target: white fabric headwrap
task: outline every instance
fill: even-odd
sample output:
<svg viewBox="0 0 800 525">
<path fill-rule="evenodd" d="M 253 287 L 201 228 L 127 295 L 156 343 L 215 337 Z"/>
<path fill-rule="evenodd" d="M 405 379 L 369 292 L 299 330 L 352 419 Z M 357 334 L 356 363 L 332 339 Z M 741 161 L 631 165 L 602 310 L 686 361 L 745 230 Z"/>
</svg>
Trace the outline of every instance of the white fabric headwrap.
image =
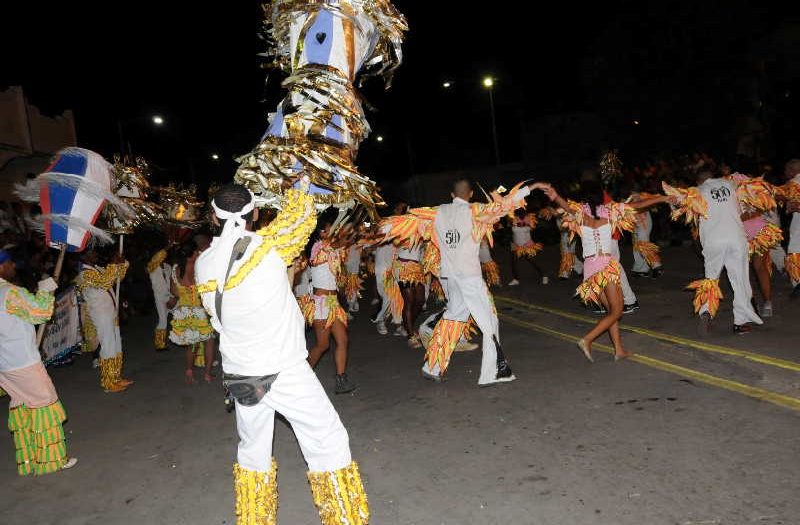
<svg viewBox="0 0 800 525">
<path fill-rule="evenodd" d="M 220 209 L 212 199 L 211 205 L 215 214 L 220 219 L 226 220 L 216 243 L 213 264 L 213 274 L 217 284 L 217 288 L 221 293 L 225 284 L 225 280 L 231 255 L 235 245 L 238 240 L 243 237 L 246 230 L 246 221 L 243 217 L 254 210 L 255 202 L 253 194 L 247 190 L 250 196 L 250 200 L 241 210 L 233 212 Z"/>
</svg>

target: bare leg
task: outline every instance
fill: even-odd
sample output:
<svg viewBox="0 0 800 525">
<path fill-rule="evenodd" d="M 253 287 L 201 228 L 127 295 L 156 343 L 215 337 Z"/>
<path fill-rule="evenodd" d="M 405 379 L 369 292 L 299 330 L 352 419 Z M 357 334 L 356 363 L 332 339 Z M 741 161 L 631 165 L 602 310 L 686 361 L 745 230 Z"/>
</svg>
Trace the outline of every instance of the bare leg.
<svg viewBox="0 0 800 525">
<path fill-rule="evenodd" d="M 205 368 L 204 380 L 207 382 L 212 382 L 214 376 L 212 372 L 215 351 L 214 338 L 212 337 L 204 342 Z"/>
<path fill-rule="evenodd" d="M 771 302 L 771 282 L 769 272 L 769 266 L 771 263 L 769 252 L 762 255 L 754 255 L 752 259 L 753 266 L 759 284 L 759 288 L 761 292 L 762 298 L 765 302 Z"/>
<path fill-rule="evenodd" d="M 194 345 L 191 344 L 186 346 L 185 355 L 185 380 L 186 384 L 191 384 L 195 383 L 193 371 L 194 355 Z"/>
<path fill-rule="evenodd" d="M 591 345 L 595 339 L 610 329 L 622 316 L 623 302 L 621 288 L 616 284 L 609 284 L 601 295 L 601 301 L 609 303 L 606 305 L 607 313 L 595 326 L 595 327 L 586 334 L 583 339 L 587 347 L 591 350 Z"/>
<path fill-rule="evenodd" d="M 337 376 L 345 373 L 347 364 L 348 352 L 348 334 L 347 327 L 341 322 L 337 320 L 333 324 L 330 331 L 336 344 L 335 347 L 334 358 Z"/>
<path fill-rule="evenodd" d="M 316 341 L 314 346 L 309 351 L 308 361 L 311 367 L 315 367 L 323 354 L 329 349 L 331 328 L 326 329 L 325 326 L 326 320 L 314 320 L 313 325 Z"/>
<path fill-rule="evenodd" d="M 624 304 L 624 300 L 619 286 L 615 285 L 611 285 L 606 287 L 603 293 L 605 306 L 608 311 L 613 310 L 615 301 L 621 313 Z M 609 327 L 608 332 L 615 350 L 615 360 L 620 360 L 630 356 L 632 353 L 625 351 L 622 344 L 619 324 L 618 320 Z"/>
</svg>

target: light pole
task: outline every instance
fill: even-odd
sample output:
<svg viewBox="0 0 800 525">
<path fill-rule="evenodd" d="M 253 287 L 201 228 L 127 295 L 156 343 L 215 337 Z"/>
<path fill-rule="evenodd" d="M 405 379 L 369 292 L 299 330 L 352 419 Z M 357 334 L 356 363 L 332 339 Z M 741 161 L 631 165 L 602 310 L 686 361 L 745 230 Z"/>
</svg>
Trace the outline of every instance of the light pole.
<svg viewBox="0 0 800 525">
<path fill-rule="evenodd" d="M 494 78 L 488 76 L 483 79 L 483 84 L 488 90 L 492 129 L 492 130 L 495 163 L 498 167 L 500 163 L 498 142 L 495 112 L 493 98 L 493 94 Z"/>
</svg>

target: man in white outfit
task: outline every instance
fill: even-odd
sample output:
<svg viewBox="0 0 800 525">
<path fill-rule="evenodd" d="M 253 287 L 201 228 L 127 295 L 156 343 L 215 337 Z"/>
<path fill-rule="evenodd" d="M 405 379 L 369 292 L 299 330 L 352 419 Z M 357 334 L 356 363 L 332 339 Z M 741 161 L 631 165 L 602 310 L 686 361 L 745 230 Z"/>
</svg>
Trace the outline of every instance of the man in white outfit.
<svg viewBox="0 0 800 525">
<path fill-rule="evenodd" d="M 267 227 L 255 233 L 249 231 L 257 217 L 252 194 L 242 186 L 230 184 L 218 189 L 212 204 L 214 221 L 222 226 L 222 232 L 196 260 L 196 279 L 204 307 L 209 313 L 212 324 L 219 333 L 225 385 L 235 398 L 237 428 L 240 439 L 234 473 L 237 519 L 240 524 L 275 524 L 277 512 L 277 466 L 272 454 L 275 412 L 282 414 L 291 425 L 309 469 L 308 476 L 314 499 L 324 523 L 359 524 L 368 522 L 369 512 L 357 465 L 351 458 L 348 434 L 307 360 L 304 320 L 291 288 L 286 269 L 303 249 L 316 223 L 313 200 L 304 190 L 288 190 L 282 211 Z"/>
<path fill-rule="evenodd" d="M 706 334 L 717 308 L 708 304 L 717 301 L 713 298 L 721 296 L 718 281 L 724 266 L 734 294 L 733 301 L 734 333 L 741 334 L 751 331 L 750 322 L 759 325 L 763 323 L 751 304 L 752 292 L 749 276 L 749 252 L 748 243 L 741 217 L 741 207 L 736 195 L 736 186 L 732 181 L 714 177 L 712 172 L 705 170 L 698 174 L 698 189 L 707 205 L 707 218 L 699 218 L 699 234 L 705 266 L 705 279 L 696 283 L 697 294 L 706 293 L 711 300 L 703 303 L 699 308 L 700 320 L 699 329 L 700 335 Z"/>
<path fill-rule="evenodd" d="M 633 251 L 634 264 L 632 268 L 633 275 L 658 277 L 663 274 L 663 270 L 661 260 L 657 256 L 651 267 L 646 258 L 637 247 L 637 243 L 650 243 L 650 237 L 653 225 L 652 216 L 650 210 L 642 210 L 637 212 L 637 220 L 635 229 L 633 234 L 634 238 Z M 634 199 L 638 198 L 638 194 L 634 194 Z"/>
<path fill-rule="evenodd" d="M 441 380 L 447 369 L 451 355 L 468 324 L 471 317 L 483 334 L 481 373 L 477 382 L 482 386 L 516 380 L 500 349 L 499 324 L 492 298 L 482 274 L 479 259 L 480 242 L 492 226 L 504 216 L 524 204 L 524 200 L 537 185 L 522 187 L 512 195 L 487 204 L 470 203 L 473 193 L 470 181 L 462 178 L 453 184 L 452 203 L 433 208 L 411 210 L 411 215 L 422 221 L 433 221 L 432 239 L 441 252 L 441 270 L 440 277 L 447 301 L 447 308 L 434 329 L 427 351 L 426 361 L 422 368 L 423 377 L 434 380 Z"/>
<path fill-rule="evenodd" d="M 151 283 L 155 305 L 158 317 L 158 321 L 154 334 L 154 346 L 157 351 L 166 350 L 166 343 L 168 323 L 168 309 L 167 304 L 172 297 L 171 292 L 171 284 L 172 268 L 166 261 L 168 253 L 166 247 L 153 255 L 146 267 Z"/>
</svg>

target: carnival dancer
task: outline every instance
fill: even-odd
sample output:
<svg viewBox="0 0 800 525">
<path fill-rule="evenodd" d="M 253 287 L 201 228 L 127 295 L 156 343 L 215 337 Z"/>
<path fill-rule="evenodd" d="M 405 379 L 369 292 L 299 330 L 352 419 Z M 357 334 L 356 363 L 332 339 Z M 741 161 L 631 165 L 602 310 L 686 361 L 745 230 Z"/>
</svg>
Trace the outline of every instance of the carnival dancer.
<svg viewBox="0 0 800 525">
<path fill-rule="evenodd" d="M 221 232 L 196 261 L 196 276 L 204 305 L 211 316 L 212 325 L 219 333 L 225 384 L 236 399 L 236 421 L 240 439 L 234 473 L 237 518 L 240 525 L 274 525 L 277 513 L 277 464 L 271 456 L 275 413 L 280 413 L 290 423 L 309 468 L 308 476 L 314 500 L 324 524 L 363 525 L 369 521 L 369 511 L 358 467 L 351 457 L 348 434 L 308 362 L 303 318 L 291 289 L 286 269 L 302 251 L 316 225 L 313 199 L 301 189 L 287 190 L 281 211 L 269 225 L 255 233 L 249 231 L 257 217 L 252 194 L 242 186 L 230 184 L 218 189 L 212 202 L 214 223 L 222 226 Z"/>
<path fill-rule="evenodd" d="M 612 252 L 613 232 L 630 231 L 635 227 L 635 210 L 666 201 L 667 197 L 659 196 L 626 204 L 605 200 L 602 187 L 597 181 L 582 181 L 583 198 L 580 203 L 563 199 L 552 186 L 544 189 L 548 197 L 565 211 L 563 222 L 570 231 L 581 237 L 584 260 L 584 280 L 576 291 L 585 303 L 595 303 L 604 307 L 606 314 L 577 344 L 589 361 L 593 361 L 592 343 L 604 333 L 608 332 L 615 350 L 614 357 L 616 361 L 633 355 L 623 348 L 618 322 L 623 313 L 624 303 L 621 287 L 621 265 Z"/>
<path fill-rule="evenodd" d="M 123 354 L 117 309 L 118 299 L 115 289 L 116 281 L 124 278 L 129 265 L 119 253 L 115 253 L 111 262 L 105 266 L 98 265 L 98 253 L 94 250 L 85 252 L 80 272 L 76 280 L 77 287 L 87 306 L 87 312 L 95 329 L 100 347 L 99 353 L 100 385 L 106 392 L 114 393 L 123 391 L 133 384 L 132 380 L 122 378 Z"/>
<path fill-rule="evenodd" d="M 402 296 L 394 269 L 394 262 L 397 256 L 397 247 L 390 243 L 378 244 L 374 251 L 376 289 L 380 299 L 380 306 L 377 314 L 373 317 L 378 333 L 382 335 L 388 335 L 388 329 L 385 321 L 388 314 L 391 318 L 391 322 L 396 327 L 392 335 L 407 337 L 408 335 L 402 324 Z M 393 208 L 394 215 L 404 215 L 408 209 L 408 204 L 400 200 Z M 382 233 L 388 233 L 388 227 Z"/>
<path fill-rule="evenodd" d="M 500 348 L 498 322 L 491 295 L 481 273 L 479 258 L 479 245 L 484 236 L 488 236 L 490 242 L 493 225 L 513 210 L 524 205 L 524 200 L 532 188 L 543 187 L 539 183 L 516 188 L 505 198 L 494 192 L 490 204 L 470 203 L 473 193 L 471 181 L 460 179 L 454 183 L 452 191 L 453 202 L 438 207 L 411 209 L 408 215 L 390 217 L 384 222 L 392 228 L 387 237 L 414 247 L 423 239 L 432 239 L 431 247 L 437 247 L 441 258 L 441 280 L 447 300 L 447 308 L 435 327 L 422 369 L 423 377 L 441 382 L 446 372 L 454 349 L 472 317 L 483 334 L 482 361 L 478 384 L 483 386 L 516 380 Z"/>
<path fill-rule="evenodd" d="M 768 213 L 774 213 L 778 207 L 775 198 L 776 189 L 761 178 L 751 178 L 739 173 L 735 173 L 727 178 L 735 184 L 742 213 L 741 217 L 747 239 L 751 263 L 757 279 L 762 298 L 762 302 L 759 313 L 762 318 L 772 317 L 773 311 L 771 288 L 772 271 L 771 250 L 780 244 L 783 239 L 783 234 L 780 228 L 768 220 Z"/>
<path fill-rule="evenodd" d="M 194 240 L 181 245 L 177 251 L 177 262 L 172 269 L 171 293 L 173 297 L 168 304 L 172 310 L 172 316 L 169 338 L 172 343 L 185 348 L 185 366 L 184 379 L 187 384 L 195 383 L 193 366 L 204 368 L 204 381 L 209 382 L 214 381 L 212 372 L 214 352 L 214 332 L 202 304 L 195 282 L 195 265 L 200 252 Z"/>
<path fill-rule="evenodd" d="M 358 386 L 350 380 L 346 372 L 348 355 L 348 318 L 338 299 L 338 291 L 337 280 L 342 271 L 344 252 L 342 246 L 347 244 L 347 240 L 335 235 L 332 230 L 333 219 L 326 212 L 319 219 L 313 240 L 309 243 L 310 251 L 308 258 L 314 308 L 313 313 L 306 320 L 313 328 L 316 340 L 314 345 L 309 351 L 308 361 L 312 368 L 316 366 L 323 354 L 330 348 L 332 334 L 335 344 L 334 359 L 336 371 L 336 394 L 343 394 L 355 390 Z"/>
<path fill-rule="evenodd" d="M 420 262 L 421 258 L 421 245 L 410 247 L 400 247 L 397 252 L 395 267 L 396 279 L 399 286 L 403 301 L 402 310 L 403 325 L 408 336 L 408 345 L 412 348 L 423 348 L 415 325 L 425 300 L 425 276 Z"/>
<path fill-rule="evenodd" d="M 527 212 L 525 209 L 519 209 L 514 212 L 511 222 L 512 236 L 511 248 L 512 256 L 511 260 L 512 280 L 507 284 L 510 286 L 517 286 L 520 284 L 519 277 L 519 261 L 523 259 L 527 260 L 534 268 L 537 272 L 543 284 L 547 284 L 547 279 L 539 266 L 533 258 L 543 249 L 542 243 L 534 242 L 532 238 L 532 230 L 536 228 L 537 220 L 535 214 Z"/>
<path fill-rule="evenodd" d="M 780 189 L 780 196 L 785 200 L 787 213 L 792 215 L 789 230 L 789 240 L 785 262 L 785 268 L 793 287 L 790 298 L 795 299 L 800 297 L 800 159 L 792 159 L 785 165 L 784 174 L 787 182 Z"/>
<path fill-rule="evenodd" d="M 697 223 L 705 268 L 705 278 L 691 283 L 687 288 L 695 290 L 694 307 L 699 316 L 698 333 L 701 337 L 706 335 L 717 312 L 722 295 L 719 285 L 719 278 L 724 266 L 733 291 L 733 332 L 741 335 L 752 330 L 751 323 L 759 325 L 763 323 L 751 304 L 752 292 L 749 276 L 749 252 L 747 239 L 741 217 L 741 209 L 734 182 L 719 177 L 709 169 L 702 169 L 697 176 L 698 187 L 686 189 L 677 189 L 662 183 L 667 194 L 673 196 L 679 206 L 672 214 L 673 221 L 683 216 L 688 223 Z"/>
<path fill-rule="evenodd" d="M 172 298 L 171 290 L 172 274 L 172 267 L 167 259 L 168 257 L 168 246 L 153 254 L 146 267 L 151 283 L 158 320 L 154 335 L 154 348 L 159 351 L 166 349 L 168 321 L 168 308 L 167 304 Z"/>
<path fill-rule="evenodd" d="M 502 286 L 499 268 L 498 264 L 494 260 L 492 256 L 491 249 L 487 240 L 483 239 L 481 242 L 479 250 L 479 260 L 484 279 L 489 287 L 497 286 L 498 287 Z"/>
<path fill-rule="evenodd" d="M 54 305 L 53 293 L 57 286 L 52 277 L 41 281 L 36 295 L 10 283 L 15 278 L 15 264 L 7 250 L 0 250 L 0 387 L 10 396 L 8 426 L 12 433 L 16 451 L 17 471 L 19 475 L 42 475 L 73 467 L 78 459 L 68 457 L 64 433 L 62 425 L 67 416 L 53 384 L 43 364 L 37 347 L 34 326 L 45 322 L 51 317 Z"/>
<path fill-rule="evenodd" d="M 633 233 L 633 252 L 634 264 L 632 268 L 632 272 L 633 276 L 659 278 L 663 273 L 663 268 L 658 245 L 650 241 L 650 236 L 652 232 L 653 222 L 650 210 L 644 209 L 637 212 L 636 219 L 636 224 Z M 642 195 L 638 193 L 633 193 L 630 197 L 634 200 L 649 197 L 649 195 Z"/>
<path fill-rule="evenodd" d="M 339 284 L 347 304 L 349 314 L 356 313 L 359 311 L 359 300 L 363 287 L 360 273 L 361 267 L 362 246 L 358 242 L 354 242 L 346 249 L 346 257 L 344 263 L 344 270 L 341 274 Z"/>
</svg>

